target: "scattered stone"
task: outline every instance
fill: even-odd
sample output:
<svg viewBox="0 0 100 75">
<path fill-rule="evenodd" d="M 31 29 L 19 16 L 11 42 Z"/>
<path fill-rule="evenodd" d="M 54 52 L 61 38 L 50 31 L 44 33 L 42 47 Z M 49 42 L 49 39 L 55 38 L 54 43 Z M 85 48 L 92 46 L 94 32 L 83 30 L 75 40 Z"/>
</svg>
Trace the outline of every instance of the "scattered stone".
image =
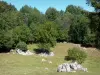
<svg viewBox="0 0 100 75">
<path fill-rule="evenodd" d="M 73 46 L 80 48 L 82 46 L 79 44 L 73 44 Z"/>
<path fill-rule="evenodd" d="M 15 50 L 11 49 L 10 52 L 13 52 Z"/>
<path fill-rule="evenodd" d="M 15 52 L 11 53 L 14 54 L 15 54 Z"/>
<path fill-rule="evenodd" d="M 88 72 L 87 68 L 85 68 L 81 69 L 85 72 Z"/>
<path fill-rule="evenodd" d="M 42 59 L 42 62 L 46 62 L 46 60 L 44 59 Z"/>
<path fill-rule="evenodd" d="M 15 51 L 19 54 L 24 55 L 33 55 L 33 53 L 28 50 L 25 52 L 19 49 L 18 49 Z"/>
<path fill-rule="evenodd" d="M 52 64 L 52 61 L 48 61 L 49 64 Z"/>
<path fill-rule="evenodd" d="M 49 55 L 46 53 L 40 53 L 39 56 L 42 57 L 47 57 Z"/>
<path fill-rule="evenodd" d="M 49 56 L 54 56 L 54 53 L 52 52 L 50 52 Z"/>
<path fill-rule="evenodd" d="M 47 68 L 45 68 L 45 70 L 50 70 Z"/>
<path fill-rule="evenodd" d="M 58 66 L 57 71 L 58 72 L 75 72 L 79 70 L 81 70 L 85 72 L 89 72 L 87 70 L 87 68 L 83 68 L 82 65 L 81 65 L 76 62 L 71 62 L 73 63 L 64 63 Z"/>
<path fill-rule="evenodd" d="M 50 54 L 46 53 L 40 53 L 39 56 L 42 57 L 53 56 L 54 56 L 54 53 L 52 52 L 48 53 Z"/>
<path fill-rule="evenodd" d="M 70 71 L 74 73 L 77 71 Z"/>
<path fill-rule="evenodd" d="M 65 44 L 68 42 L 63 42 Z"/>
<path fill-rule="evenodd" d="M 9 54 L 11 53 L 6 53 Z"/>
<path fill-rule="evenodd" d="M 33 55 L 33 53 L 28 50 L 27 49 L 27 53 L 26 51 L 27 55 Z"/>
<path fill-rule="evenodd" d="M 86 50 L 85 46 L 84 48 L 83 46 L 83 50 Z"/>
</svg>

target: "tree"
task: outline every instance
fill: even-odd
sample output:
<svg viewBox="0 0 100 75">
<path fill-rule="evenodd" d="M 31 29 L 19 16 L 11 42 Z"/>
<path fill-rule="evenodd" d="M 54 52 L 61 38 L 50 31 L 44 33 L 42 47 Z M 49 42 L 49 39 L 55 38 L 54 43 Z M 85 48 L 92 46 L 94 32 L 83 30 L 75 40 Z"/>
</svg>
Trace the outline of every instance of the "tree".
<svg viewBox="0 0 100 75">
<path fill-rule="evenodd" d="M 64 13 L 65 12 L 61 11 L 60 12 L 59 18 L 58 16 L 57 19 L 55 21 L 56 25 L 57 23 L 58 28 L 57 32 L 58 30 L 58 34 L 57 41 L 59 42 L 68 41 L 68 31 L 70 26 L 73 22 L 74 17 L 72 16 L 74 15 L 68 12 Z"/>
<path fill-rule="evenodd" d="M 56 20 L 59 14 L 59 13 L 55 8 L 51 8 L 51 7 L 47 9 L 45 14 L 47 19 L 48 20 L 52 21 Z"/>
<path fill-rule="evenodd" d="M 29 5 L 27 5 L 23 6 L 20 10 L 20 11 L 22 14 L 24 23 L 27 25 L 31 24 L 29 23 L 31 20 L 31 15 L 33 11 L 33 8 L 28 6 Z"/>
<path fill-rule="evenodd" d="M 89 17 L 90 21 L 90 25 L 89 26 L 91 30 L 92 33 L 96 33 L 99 25 L 99 17 L 97 13 L 91 12 L 93 13 L 90 13 Z"/>
<path fill-rule="evenodd" d="M 54 47 L 56 43 L 57 32 L 57 28 L 55 23 L 53 22 L 46 22 L 46 23 L 38 25 L 36 28 L 34 33 L 36 34 L 34 34 L 36 38 L 35 39 L 40 43 L 39 46 L 41 49 L 44 49 L 49 51 L 50 49 L 50 47 Z"/>
<path fill-rule="evenodd" d="M 82 15 L 79 15 L 75 16 L 75 17 L 71 26 L 70 25 L 69 34 L 69 38 L 71 42 L 77 43 L 81 43 L 81 45 L 84 41 L 85 36 L 87 36 L 88 32 L 89 19 L 86 17 Z"/>
<path fill-rule="evenodd" d="M 21 25 L 23 26 L 19 26 L 13 29 L 13 38 L 16 43 L 16 44 L 20 41 L 22 41 L 26 43 L 28 42 L 31 34 L 30 29 L 25 25 Z"/>
<path fill-rule="evenodd" d="M 36 38 L 38 38 L 34 35 L 37 34 L 38 31 L 36 31 L 38 26 L 37 24 L 36 26 L 36 24 L 32 22 L 29 27 L 30 29 L 31 34 L 32 33 L 30 37 L 30 42 L 37 42 Z M 35 34 L 35 32 L 36 32 L 36 33 Z"/>
<path fill-rule="evenodd" d="M 45 20 L 45 18 L 43 14 L 36 8 L 35 7 L 33 8 L 26 5 L 24 6 L 20 9 L 20 11 L 22 14 L 24 22 L 26 25 L 31 26 L 29 25 L 33 22 L 37 24 L 39 23 L 43 23 Z"/>
<path fill-rule="evenodd" d="M 99 48 L 100 50 L 100 0 L 87 0 L 87 4 L 88 4 L 94 7 L 96 11 L 95 16 L 92 14 L 91 16 L 93 17 L 90 19 L 93 20 L 93 24 L 94 24 L 95 28 L 93 28 L 97 30 L 95 31 L 96 37 L 96 42 L 95 43 L 98 49 Z M 91 22 L 91 24 L 92 24 L 92 20 Z M 92 26 L 94 26 L 92 25 L 90 25 Z M 95 18 L 94 19 L 94 17 L 95 17 Z M 96 22 L 94 22 L 94 21 L 95 21 Z"/>
<path fill-rule="evenodd" d="M 16 8 L 13 6 L 15 5 L 9 4 L 8 3 L 4 1 L 0 1 L 0 13 L 12 11 L 16 11 Z"/>
<path fill-rule="evenodd" d="M 7 30 L 15 28 L 16 26 L 20 26 L 22 23 L 22 21 L 19 17 L 19 13 L 16 11 L 10 11 L 8 12 L 0 13 L 0 29 L 3 30 Z"/>
<path fill-rule="evenodd" d="M 100 0 L 87 0 L 87 4 L 88 4 L 94 7 L 97 12 L 100 12 Z"/>
<path fill-rule="evenodd" d="M 6 52 L 10 51 L 11 48 L 13 48 L 14 42 L 13 38 L 12 37 L 12 30 L 8 31 L 3 31 L 5 30 L 1 31 L 0 29 L 0 39 L 1 37 L 0 42 L 0 52 Z"/>
<path fill-rule="evenodd" d="M 65 13 L 68 12 L 75 15 L 82 14 L 86 14 L 84 12 L 86 11 L 82 9 L 84 8 L 82 8 L 78 6 L 70 5 L 66 8 Z"/>
<path fill-rule="evenodd" d="M 41 13 L 40 12 L 37 8 L 34 7 L 33 10 L 33 12 L 31 16 L 32 16 L 32 20 L 31 24 L 33 22 L 37 24 L 42 23 L 44 23 L 45 19 L 45 16 Z"/>
<path fill-rule="evenodd" d="M 58 31 L 57 42 L 61 42 L 68 41 L 68 29 L 62 28 L 64 27 L 60 27 L 56 30 Z"/>
</svg>

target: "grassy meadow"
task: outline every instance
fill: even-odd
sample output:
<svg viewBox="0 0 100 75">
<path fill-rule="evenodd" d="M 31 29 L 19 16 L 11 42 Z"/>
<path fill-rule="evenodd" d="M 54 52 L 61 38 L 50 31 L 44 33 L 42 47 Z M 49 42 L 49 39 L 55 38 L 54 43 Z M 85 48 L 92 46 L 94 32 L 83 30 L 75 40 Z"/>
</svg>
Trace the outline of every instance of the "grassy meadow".
<svg viewBox="0 0 100 75">
<path fill-rule="evenodd" d="M 35 54 L 31 56 L 27 56 L 19 55 L 15 53 L 1 53 L 0 56 L 0 75 L 100 75 L 100 52 L 94 48 L 88 48 L 84 50 L 88 53 L 88 57 L 86 61 L 82 64 L 84 68 L 85 67 L 88 68 L 88 72 L 79 71 L 75 73 L 59 73 L 56 71 L 58 66 L 59 65 L 66 62 L 70 62 L 65 60 L 65 56 L 67 56 L 67 51 L 69 48 L 73 48 L 75 45 L 71 43 L 57 43 L 57 46 L 56 44 L 55 48 L 52 49 L 55 54 L 55 56 L 51 57 L 40 57 L 39 55 Z M 37 48 L 37 45 L 35 44 L 30 45 L 32 44 L 28 45 L 28 49 L 32 51 L 33 51 L 33 49 Z M 47 60 L 46 62 L 42 62 L 42 59 L 46 59 Z M 49 61 L 53 61 L 52 62 L 50 65 Z"/>
</svg>

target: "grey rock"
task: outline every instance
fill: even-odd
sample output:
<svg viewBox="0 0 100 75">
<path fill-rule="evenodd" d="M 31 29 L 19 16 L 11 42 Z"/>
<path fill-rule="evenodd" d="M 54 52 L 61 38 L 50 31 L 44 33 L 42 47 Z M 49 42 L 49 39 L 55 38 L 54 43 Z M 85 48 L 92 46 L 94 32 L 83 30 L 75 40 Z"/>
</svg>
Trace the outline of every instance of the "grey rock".
<svg viewBox="0 0 100 75">
<path fill-rule="evenodd" d="M 49 56 L 54 56 L 54 53 L 52 52 L 50 52 Z"/>
<path fill-rule="evenodd" d="M 28 50 L 25 52 L 19 49 L 17 49 L 16 52 L 21 55 L 33 55 L 33 53 Z"/>
<path fill-rule="evenodd" d="M 83 68 L 82 65 L 81 65 L 76 62 L 71 62 L 73 63 L 64 63 L 58 66 L 57 71 L 58 72 L 76 72 L 77 70 L 81 70 L 85 72 L 89 72 L 87 70 L 87 68 Z"/>
<path fill-rule="evenodd" d="M 42 57 L 54 56 L 54 53 L 52 52 L 48 53 L 50 54 L 44 53 L 40 53 L 39 56 Z"/>
</svg>

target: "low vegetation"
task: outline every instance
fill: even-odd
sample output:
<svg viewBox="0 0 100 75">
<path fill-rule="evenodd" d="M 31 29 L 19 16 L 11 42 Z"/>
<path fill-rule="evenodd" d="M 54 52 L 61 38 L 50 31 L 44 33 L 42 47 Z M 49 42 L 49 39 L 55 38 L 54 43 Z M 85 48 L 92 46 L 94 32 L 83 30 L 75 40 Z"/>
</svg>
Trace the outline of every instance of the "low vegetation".
<svg viewBox="0 0 100 75">
<path fill-rule="evenodd" d="M 19 42 L 16 47 L 18 49 L 22 50 L 23 51 L 27 51 L 27 44 L 24 42 Z"/>
<path fill-rule="evenodd" d="M 61 63 L 69 62 L 71 61 L 66 61 L 65 58 L 66 55 L 69 49 L 76 47 L 74 44 L 70 43 L 65 43 L 67 44 L 61 43 L 57 43 L 57 45 L 53 49 L 55 56 L 51 57 L 40 57 L 40 56 L 36 54 L 29 56 L 25 56 L 11 53 L 7 54 L 9 53 L 1 53 L 0 56 L 0 75 L 25 75 L 23 74 L 30 75 L 38 75 L 36 74 L 41 75 L 41 74 L 46 75 L 67 75 L 65 74 L 70 75 L 99 75 L 100 73 L 100 52 L 94 48 L 87 48 L 87 50 L 86 50 L 88 55 L 87 60 L 82 63 L 82 66 L 87 68 L 88 70 L 88 72 L 79 71 L 75 73 L 58 73 L 57 70 L 58 65 L 63 64 Z M 28 45 L 28 49 L 30 48 L 32 50 L 36 48 L 36 44 L 30 44 L 32 45 Z M 45 59 L 46 61 L 47 62 L 42 62 L 42 59 Z M 48 61 L 52 61 L 52 64 L 49 64 Z M 47 67 L 48 69 L 48 70 L 46 69 Z M 34 48 L 31 48 L 32 47 Z"/>
<path fill-rule="evenodd" d="M 68 50 L 68 55 L 69 59 L 73 60 L 71 61 L 76 61 L 81 64 L 82 63 L 84 62 L 87 57 L 86 51 L 85 53 L 84 51 L 79 49 L 80 48 L 74 48 L 76 47 L 73 48 Z"/>
</svg>

